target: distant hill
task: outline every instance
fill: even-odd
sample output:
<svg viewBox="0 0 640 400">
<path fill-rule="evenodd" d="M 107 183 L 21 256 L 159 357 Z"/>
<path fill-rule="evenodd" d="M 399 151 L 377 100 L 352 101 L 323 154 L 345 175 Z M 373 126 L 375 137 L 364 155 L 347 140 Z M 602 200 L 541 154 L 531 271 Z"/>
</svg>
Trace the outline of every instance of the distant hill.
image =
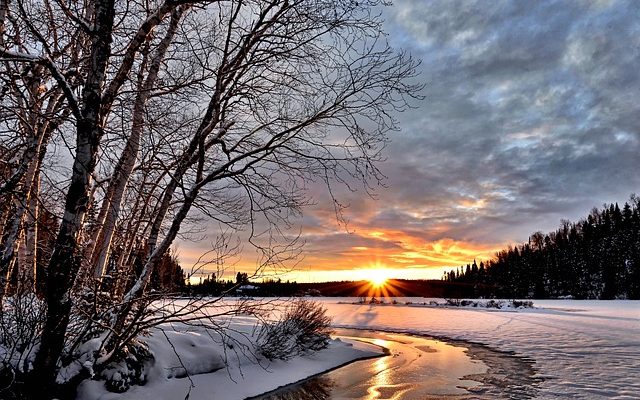
<svg viewBox="0 0 640 400">
<path fill-rule="evenodd" d="M 531 235 L 527 243 L 498 252 L 494 259 L 484 262 L 468 264 L 445 274 L 443 281 L 472 285 L 476 296 L 511 298 L 545 298 L 570 297 L 581 299 L 640 299 L 640 198 L 633 194 L 621 209 L 618 204 L 605 205 L 601 210 L 594 208 L 588 216 L 575 223 L 564 220 L 556 231 L 545 234 L 538 232 Z"/>
</svg>

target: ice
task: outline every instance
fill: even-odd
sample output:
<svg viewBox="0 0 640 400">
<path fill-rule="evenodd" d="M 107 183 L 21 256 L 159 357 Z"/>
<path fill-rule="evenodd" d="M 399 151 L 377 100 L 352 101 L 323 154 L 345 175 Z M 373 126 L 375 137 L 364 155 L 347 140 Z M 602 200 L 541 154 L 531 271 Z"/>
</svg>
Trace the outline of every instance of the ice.
<svg viewBox="0 0 640 400">
<path fill-rule="evenodd" d="M 606 398 L 627 399 L 640 398 L 640 301 L 534 301 L 535 309 L 500 311 L 480 309 L 430 308 L 411 307 L 400 305 L 387 306 L 338 304 L 342 299 L 323 299 L 337 326 L 390 330 L 425 334 L 483 343 L 502 351 L 512 351 L 521 356 L 533 359 L 539 376 L 545 378 L 540 387 L 540 398 Z M 432 299 L 410 299 L 414 302 L 428 302 Z"/>
</svg>

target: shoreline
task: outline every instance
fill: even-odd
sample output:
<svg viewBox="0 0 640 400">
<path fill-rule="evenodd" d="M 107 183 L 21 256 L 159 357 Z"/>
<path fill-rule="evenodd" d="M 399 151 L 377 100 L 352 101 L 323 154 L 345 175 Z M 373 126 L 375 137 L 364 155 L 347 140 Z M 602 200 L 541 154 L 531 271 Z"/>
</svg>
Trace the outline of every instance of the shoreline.
<svg viewBox="0 0 640 400">
<path fill-rule="evenodd" d="M 383 352 L 376 355 L 364 356 L 356 358 L 330 368 L 321 372 L 316 373 L 300 380 L 281 386 L 258 395 L 245 398 L 244 400 L 256 400 L 283 392 L 314 379 L 331 372 L 357 362 L 386 357 L 391 355 L 390 350 L 383 346 L 372 344 L 367 342 L 363 342 L 380 348 Z M 336 339 L 341 339 L 339 335 Z"/>
<path fill-rule="evenodd" d="M 456 376 L 457 379 L 477 382 L 478 385 L 470 387 L 457 387 L 467 391 L 469 394 L 456 394 L 440 396 L 442 398 L 460 399 L 475 398 L 493 398 L 506 395 L 521 398 L 535 398 L 537 393 L 537 385 L 545 379 L 536 376 L 539 372 L 535 366 L 535 360 L 520 356 L 513 352 L 496 349 L 481 343 L 438 336 L 423 333 L 380 329 L 357 328 L 346 326 L 336 326 L 337 329 L 345 329 L 373 334 L 380 333 L 403 335 L 440 341 L 452 346 L 463 348 L 470 359 L 482 362 L 487 368 L 486 372 L 460 376 Z M 244 400 L 257 400 L 287 392 L 292 389 L 302 386 L 306 383 L 329 373 L 357 362 L 391 355 L 390 350 L 383 346 L 375 344 L 384 352 L 377 356 L 366 356 L 350 361 L 297 381 L 246 399 Z M 359 340 L 356 338 L 348 337 L 352 340 Z M 367 340 L 362 342 L 370 344 Z"/>
</svg>

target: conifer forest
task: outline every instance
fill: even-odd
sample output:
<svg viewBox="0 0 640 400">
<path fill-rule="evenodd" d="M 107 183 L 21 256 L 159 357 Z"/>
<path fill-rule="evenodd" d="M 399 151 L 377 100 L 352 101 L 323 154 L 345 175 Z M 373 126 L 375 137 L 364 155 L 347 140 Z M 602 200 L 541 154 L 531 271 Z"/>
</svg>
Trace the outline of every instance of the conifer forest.
<svg viewBox="0 0 640 400">
<path fill-rule="evenodd" d="M 536 232 L 530 236 L 528 242 L 499 251 L 494 259 L 466 265 L 445 274 L 444 281 L 474 284 L 478 295 L 519 298 L 545 298 L 570 297 L 582 299 L 640 299 L 640 197 L 631 194 L 630 200 L 621 207 L 617 204 L 604 205 L 601 209 L 594 208 L 587 217 L 575 222 L 563 220 L 559 228 L 547 234 Z"/>
</svg>

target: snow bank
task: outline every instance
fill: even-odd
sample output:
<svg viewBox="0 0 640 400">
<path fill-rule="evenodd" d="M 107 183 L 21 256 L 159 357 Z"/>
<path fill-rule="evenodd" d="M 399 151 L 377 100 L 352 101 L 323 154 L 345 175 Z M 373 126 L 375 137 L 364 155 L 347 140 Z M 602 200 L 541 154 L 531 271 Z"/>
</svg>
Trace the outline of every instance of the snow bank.
<svg viewBox="0 0 640 400">
<path fill-rule="evenodd" d="M 248 317 L 235 317 L 224 324 L 225 329 L 219 333 L 208 331 L 200 327 L 183 324 L 164 325 L 152 330 L 150 336 L 142 339 L 149 345 L 149 349 L 154 356 L 154 362 L 147 371 L 147 383 L 143 386 L 132 386 L 126 393 L 108 393 L 103 382 L 88 380 L 79 385 L 77 398 L 81 400 L 168 399 L 184 399 L 189 393 L 189 399 L 242 399 L 264 393 L 334 368 L 357 359 L 370 357 L 382 354 L 379 348 L 361 343 L 336 340 L 330 341 L 329 347 L 314 354 L 296 357 L 287 361 L 269 361 L 254 353 L 254 343 L 256 336 L 256 319 Z"/>
<path fill-rule="evenodd" d="M 528 308 L 534 308 L 532 300 L 496 300 L 492 299 L 488 300 L 456 299 L 430 299 L 429 301 L 403 300 L 398 300 L 398 298 L 394 298 L 390 300 L 380 299 L 373 297 L 370 299 L 364 299 L 360 298 L 356 301 L 338 301 L 338 304 L 353 304 L 362 305 L 366 304 L 371 305 L 388 306 L 386 305 L 397 306 L 424 307 L 443 307 L 472 308 L 498 309 L 503 310 L 514 310 Z"/>
</svg>

